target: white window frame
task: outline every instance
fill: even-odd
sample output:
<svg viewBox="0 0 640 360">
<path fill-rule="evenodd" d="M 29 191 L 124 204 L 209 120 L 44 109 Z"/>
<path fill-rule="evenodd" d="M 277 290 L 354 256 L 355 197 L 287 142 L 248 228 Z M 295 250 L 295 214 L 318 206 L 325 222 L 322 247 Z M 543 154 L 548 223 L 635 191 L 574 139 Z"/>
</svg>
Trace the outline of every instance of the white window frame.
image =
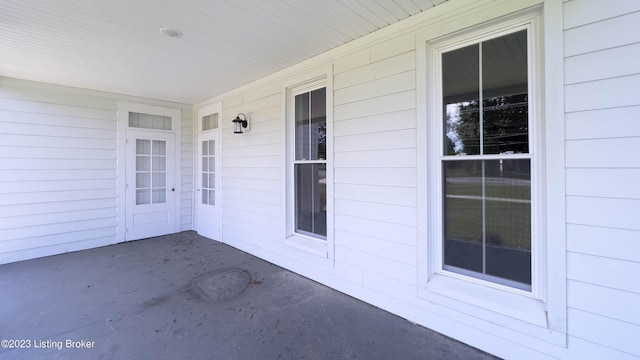
<svg viewBox="0 0 640 360">
<path fill-rule="evenodd" d="M 421 33 L 416 37 L 418 130 L 419 135 L 418 148 L 419 154 L 426 154 L 418 157 L 418 189 L 419 279 L 418 296 L 429 301 L 514 330 L 538 333 L 539 337 L 558 345 L 566 346 L 566 254 L 564 214 L 564 146 L 563 133 L 548 131 L 564 124 L 562 105 L 562 85 L 555 83 L 554 76 L 562 77 L 562 39 L 557 39 L 562 32 L 561 5 L 547 0 L 543 7 L 514 10 L 514 15 L 495 15 L 503 18 L 478 18 L 475 23 L 443 25 L 438 32 Z M 438 70 L 441 52 L 517 31 L 528 26 L 529 70 L 529 94 L 534 97 L 531 102 L 534 106 L 530 108 L 530 152 L 532 156 L 532 288 L 530 292 L 443 270 L 442 265 L 442 190 L 441 169 L 442 141 L 441 74 Z M 554 79 L 550 87 L 549 79 Z"/>
<path fill-rule="evenodd" d="M 526 296 L 542 299 L 542 277 L 538 276 L 542 267 L 540 254 L 541 248 L 540 228 L 545 227 L 538 214 L 542 203 L 540 174 L 542 173 L 541 154 L 541 130 L 539 73 L 535 65 L 540 63 L 534 58 L 537 53 L 533 47 L 535 36 L 534 21 L 520 25 L 510 26 L 503 29 L 498 28 L 494 31 L 475 33 L 470 36 L 454 37 L 451 41 L 435 42 L 427 47 L 427 56 L 433 61 L 430 66 L 434 87 L 432 91 L 434 104 L 429 122 L 430 133 L 429 142 L 432 146 L 429 157 L 432 162 L 429 166 L 430 179 L 429 192 L 432 205 L 430 221 L 432 221 L 430 236 L 433 249 L 430 253 L 432 257 L 430 272 L 465 280 Z M 445 270 L 443 261 L 444 245 L 443 221 L 444 215 L 442 210 L 444 205 L 442 193 L 444 187 L 442 165 L 446 160 L 451 161 L 455 157 L 460 160 L 478 161 L 504 159 L 530 159 L 531 173 L 531 258 L 532 268 L 531 291 L 522 290 L 505 285 L 456 272 Z M 528 74 L 528 95 L 529 103 L 528 114 L 529 152 L 524 154 L 503 155 L 497 154 L 461 156 L 443 154 L 444 145 L 443 143 L 444 135 L 442 100 L 442 65 L 441 61 L 443 53 L 518 32 L 523 30 L 527 30 Z"/>
<path fill-rule="evenodd" d="M 283 238 L 283 243 L 287 246 L 327 259 L 333 259 L 334 238 L 333 233 L 333 212 L 334 206 L 333 195 L 333 86 L 332 67 L 314 71 L 284 83 L 283 100 L 284 137 L 283 141 L 285 158 L 284 194 L 285 214 L 285 222 Z M 326 239 L 322 239 L 295 231 L 295 185 L 294 173 L 295 153 L 295 96 L 321 88 L 326 88 L 326 129 L 327 133 L 326 148 L 326 200 L 327 232 Z"/>
</svg>

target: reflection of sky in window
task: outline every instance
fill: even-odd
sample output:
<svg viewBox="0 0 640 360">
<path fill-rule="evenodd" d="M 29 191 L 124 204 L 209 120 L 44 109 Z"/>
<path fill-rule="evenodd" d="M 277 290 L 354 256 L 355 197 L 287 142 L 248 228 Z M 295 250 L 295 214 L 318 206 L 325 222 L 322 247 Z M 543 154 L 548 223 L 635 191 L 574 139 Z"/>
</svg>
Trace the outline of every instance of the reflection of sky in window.
<svg viewBox="0 0 640 360">
<path fill-rule="evenodd" d="M 463 144 L 461 139 L 459 139 L 458 134 L 455 130 L 460 120 L 460 105 L 465 106 L 469 104 L 468 102 L 464 102 L 460 103 L 448 104 L 447 103 L 446 108 L 448 130 L 446 134 L 449 139 L 451 140 L 454 145 L 454 149 L 456 153 L 460 153 L 463 148 Z"/>
</svg>

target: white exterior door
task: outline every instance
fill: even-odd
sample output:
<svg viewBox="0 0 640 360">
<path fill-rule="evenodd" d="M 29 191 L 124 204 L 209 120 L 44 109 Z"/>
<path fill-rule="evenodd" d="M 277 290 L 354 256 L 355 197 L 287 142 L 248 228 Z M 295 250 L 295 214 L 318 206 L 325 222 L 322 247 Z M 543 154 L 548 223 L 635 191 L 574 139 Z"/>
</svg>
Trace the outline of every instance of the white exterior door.
<svg viewBox="0 0 640 360">
<path fill-rule="evenodd" d="M 220 116 L 220 107 L 213 104 L 202 109 L 198 112 L 200 132 L 199 130 L 197 149 L 198 147 L 196 204 L 197 216 L 197 232 L 201 235 L 216 240 L 221 241 L 221 222 L 220 201 L 221 197 L 220 190 L 220 147 L 218 123 Z"/>
<path fill-rule="evenodd" d="M 126 145 L 126 223 L 125 240 L 127 241 L 163 235 L 174 233 L 176 192 L 174 160 L 175 149 L 174 133 L 127 129 Z"/>
</svg>

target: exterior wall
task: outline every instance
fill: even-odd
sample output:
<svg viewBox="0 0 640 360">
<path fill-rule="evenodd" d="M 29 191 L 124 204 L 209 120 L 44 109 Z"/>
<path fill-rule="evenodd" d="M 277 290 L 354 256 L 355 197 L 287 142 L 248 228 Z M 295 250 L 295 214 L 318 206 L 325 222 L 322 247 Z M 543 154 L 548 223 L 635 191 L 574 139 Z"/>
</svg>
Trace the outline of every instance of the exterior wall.
<svg viewBox="0 0 640 360">
<path fill-rule="evenodd" d="M 568 296 L 567 318 L 559 319 L 564 329 L 552 337 L 546 328 L 514 322 L 511 327 L 501 325 L 501 315 L 471 316 L 478 309 L 462 304 L 458 307 L 443 306 L 420 297 L 419 253 L 425 235 L 419 231 L 420 145 L 418 102 L 422 93 L 415 81 L 420 68 L 416 37 L 426 29 L 442 36 L 438 27 L 455 11 L 464 14 L 454 19 L 470 25 L 478 18 L 494 19 L 515 9 L 536 5 L 538 1 L 450 1 L 446 4 L 293 67 L 203 103 L 222 101 L 222 177 L 222 241 L 457 339 L 505 358 L 633 358 L 640 355 L 637 342 L 640 331 L 635 305 L 640 299 L 637 283 L 631 275 L 639 273 L 638 193 L 633 185 L 640 180 L 637 157 L 631 147 L 639 142 L 640 128 L 633 115 L 640 100 L 633 90 L 640 85 L 637 62 L 628 59 L 638 58 L 637 3 L 630 1 L 597 4 L 586 0 L 544 2 L 554 10 L 545 13 L 548 28 L 558 29 L 548 37 L 562 46 L 562 30 L 564 26 L 564 69 L 560 49 L 545 57 L 559 59 L 560 74 L 565 71 L 565 86 L 547 85 L 561 112 L 554 124 L 567 129 L 558 146 L 567 152 L 548 154 L 548 158 L 562 157 L 560 171 L 566 179 L 566 223 L 564 209 L 559 213 L 561 234 L 549 240 L 562 243 L 549 248 L 565 249 L 565 225 L 569 251 L 549 254 L 548 261 L 567 261 L 567 280 L 561 272 L 548 275 L 560 285 L 560 297 Z M 333 68 L 334 163 L 334 257 L 324 259 L 286 245 L 285 112 L 285 85 L 325 67 Z M 252 128 L 243 135 L 233 135 L 231 120 L 240 112 L 248 114 Z M 556 201 L 564 203 L 564 193 Z"/>
<path fill-rule="evenodd" d="M 612 358 L 621 359 L 640 357 L 640 313 L 637 307 L 640 302 L 640 283 L 636 277 L 640 272 L 640 161 L 637 148 L 640 143 L 640 122 L 637 115 L 640 110 L 640 55 L 640 2 L 616 0 L 603 2 L 585 1 L 571 1 L 564 4 L 566 139 L 568 297 L 569 349 L 579 349 L 571 354 L 576 358 Z"/>
<path fill-rule="evenodd" d="M 117 212 L 117 195 L 116 147 L 117 101 L 127 101 L 182 109 L 182 177 L 181 216 L 182 231 L 192 228 L 193 164 L 192 107 L 185 105 L 6 78 L 0 79 L 0 264 L 116 243 Z"/>
</svg>

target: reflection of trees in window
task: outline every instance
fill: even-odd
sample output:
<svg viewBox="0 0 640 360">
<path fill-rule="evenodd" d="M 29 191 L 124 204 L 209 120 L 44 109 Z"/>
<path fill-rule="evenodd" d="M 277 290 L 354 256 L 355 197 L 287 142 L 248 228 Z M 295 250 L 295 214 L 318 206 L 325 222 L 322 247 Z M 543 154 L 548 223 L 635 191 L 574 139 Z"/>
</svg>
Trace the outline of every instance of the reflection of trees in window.
<svg viewBox="0 0 640 360">
<path fill-rule="evenodd" d="M 525 153 L 529 153 L 528 142 L 528 96 L 525 94 L 508 95 L 485 98 L 482 105 L 482 115 L 483 133 L 482 140 L 483 152 L 480 151 L 481 141 L 479 131 L 480 122 L 479 115 L 480 108 L 478 100 L 474 100 L 453 104 L 446 105 L 447 144 L 446 155 L 465 154 L 478 154 Z"/>
<path fill-rule="evenodd" d="M 479 107 L 478 100 L 473 100 L 454 104 L 450 104 L 446 106 L 446 121 L 447 129 L 446 129 L 447 155 L 466 154 L 480 154 L 479 117 Z"/>
<path fill-rule="evenodd" d="M 317 159 L 326 159 L 326 122 L 325 118 L 322 118 L 322 122 L 314 124 L 315 128 L 313 131 L 313 136 L 316 140 L 317 150 Z"/>
<path fill-rule="evenodd" d="M 527 94 L 522 94 L 485 98 L 483 105 L 483 142 L 485 154 L 497 154 L 509 152 L 520 153 L 528 153 L 528 103 Z"/>
</svg>

